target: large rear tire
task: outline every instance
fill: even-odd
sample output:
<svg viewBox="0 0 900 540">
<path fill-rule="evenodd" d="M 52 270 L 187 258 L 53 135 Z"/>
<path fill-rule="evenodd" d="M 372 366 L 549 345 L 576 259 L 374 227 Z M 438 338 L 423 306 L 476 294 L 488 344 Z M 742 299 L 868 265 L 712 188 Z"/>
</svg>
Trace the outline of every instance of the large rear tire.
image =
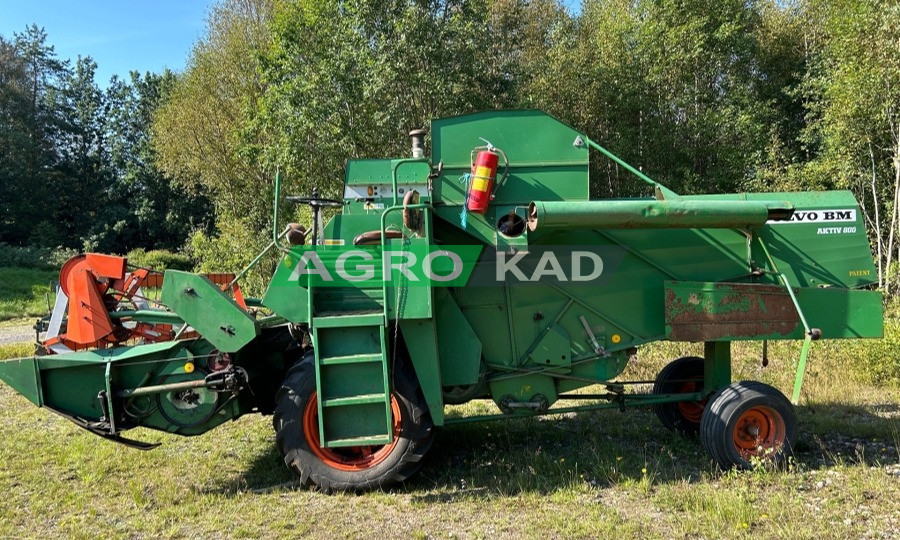
<svg viewBox="0 0 900 540">
<path fill-rule="evenodd" d="M 702 418 L 700 436 L 702 445 L 710 457 L 723 469 L 735 467 L 745 469 L 752 467 L 754 461 L 761 460 L 777 463 L 789 456 L 796 441 L 797 429 L 797 417 L 793 406 L 780 391 L 764 383 L 753 381 L 740 381 L 725 387 L 712 396 Z"/>
<path fill-rule="evenodd" d="M 323 448 L 319 445 L 318 414 L 313 353 L 309 352 L 303 360 L 290 369 L 277 395 L 273 424 L 276 431 L 276 443 L 287 465 L 299 478 L 302 486 L 307 487 L 314 485 L 325 491 L 363 491 L 383 488 L 403 482 L 417 472 L 421 465 L 421 460 L 430 448 L 433 440 L 433 424 L 424 399 L 414 376 L 399 366 L 394 375 L 392 401 L 394 436 L 393 442 L 387 445 L 343 448 Z"/>
<path fill-rule="evenodd" d="M 652 390 L 653 394 L 665 394 L 694 393 L 702 390 L 704 379 L 704 359 L 696 356 L 689 356 L 676 359 L 663 368 L 658 375 Z M 707 400 L 655 404 L 653 409 L 664 427 L 688 436 L 695 436 L 699 433 L 701 420 Z"/>
</svg>

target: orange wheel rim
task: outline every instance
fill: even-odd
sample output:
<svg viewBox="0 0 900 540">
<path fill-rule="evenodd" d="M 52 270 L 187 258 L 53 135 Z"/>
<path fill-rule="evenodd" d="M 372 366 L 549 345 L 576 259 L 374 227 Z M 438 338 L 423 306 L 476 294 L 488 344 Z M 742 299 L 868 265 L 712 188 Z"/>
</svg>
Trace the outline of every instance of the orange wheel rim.
<svg viewBox="0 0 900 540">
<path fill-rule="evenodd" d="M 700 423 L 707 401 L 703 401 L 683 402 L 678 402 L 677 407 L 681 415 L 687 420 L 693 423 Z M 677 393 L 694 393 L 698 391 L 698 383 L 693 381 L 684 383 L 678 388 Z"/>
<path fill-rule="evenodd" d="M 743 457 L 756 456 L 765 456 L 777 451 L 784 445 L 786 437 L 786 429 L 783 417 L 776 411 L 768 407 L 752 407 L 740 415 L 736 423 L 733 434 L 733 439 L 736 449 Z"/>
<path fill-rule="evenodd" d="M 402 424 L 400 407 L 395 396 L 391 396 L 391 407 L 393 427 L 393 440 L 390 444 L 378 446 L 364 446 L 333 448 L 323 448 L 320 443 L 318 420 L 318 412 L 317 395 L 314 391 L 307 402 L 303 416 L 303 432 L 308 445 L 313 454 L 329 466 L 342 471 L 359 471 L 368 469 L 375 466 L 385 460 L 391 453 L 399 441 Z"/>
</svg>

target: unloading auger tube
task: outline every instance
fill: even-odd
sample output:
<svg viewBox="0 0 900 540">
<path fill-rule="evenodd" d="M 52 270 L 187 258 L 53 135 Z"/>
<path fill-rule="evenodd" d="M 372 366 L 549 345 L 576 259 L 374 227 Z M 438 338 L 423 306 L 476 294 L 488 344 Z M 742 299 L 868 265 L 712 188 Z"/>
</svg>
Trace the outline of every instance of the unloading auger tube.
<svg viewBox="0 0 900 540">
<path fill-rule="evenodd" d="M 678 195 L 579 132 L 539 110 L 485 112 L 432 121 L 429 144 L 424 130 L 412 131 L 412 158 L 348 160 L 342 190 L 322 184 L 312 197 L 285 197 L 286 202 L 311 206 L 314 223 L 284 225 L 278 218 L 282 174 L 275 174 L 276 207 L 270 244 L 242 271 L 210 275 L 129 267 L 125 258 L 88 254 L 65 266 L 53 314 L 41 322 L 41 354 L 0 362 L 0 379 L 31 401 L 106 439 L 145 450 L 157 445 L 124 437 L 135 426 L 193 437 L 251 412 L 273 416 L 274 444 L 302 485 L 328 490 L 368 490 L 400 483 L 415 475 L 441 426 L 475 421 L 529 418 L 538 415 L 650 406 L 667 429 L 698 438 L 715 468 L 749 467 L 758 460 L 784 460 L 797 440 L 798 421 L 792 404 L 779 389 L 754 381 L 732 381 L 731 342 L 758 341 L 764 358 L 768 340 L 804 340 L 792 396 L 797 402 L 813 340 L 875 338 L 882 336 L 882 300 L 860 208 L 850 191 Z M 590 150 L 597 151 L 648 185 L 645 198 L 590 200 Z M 643 345 L 663 340 L 693 343 L 693 355 L 675 359 L 660 371 L 650 391 L 639 391 L 647 381 L 630 380 L 626 367 Z M 276 270 L 262 298 L 245 297 L 237 283 L 268 256 Z M 445 406 L 474 400 L 494 402 L 494 414 L 461 417 L 445 414 Z M 503 159 L 504 178 L 491 190 L 499 160 L 472 160 L 488 139 Z M 468 207 L 472 189 L 480 190 L 478 204 Z"/>
<path fill-rule="evenodd" d="M 704 201 L 679 199 L 671 201 L 642 200 L 570 202 L 566 201 L 534 201 L 528 206 L 527 222 L 529 230 L 584 228 L 609 229 L 673 228 L 701 229 L 708 228 L 731 229 L 758 228 L 770 221 L 790 220 L 795 207 L 786 201 Z"/>
</svg>

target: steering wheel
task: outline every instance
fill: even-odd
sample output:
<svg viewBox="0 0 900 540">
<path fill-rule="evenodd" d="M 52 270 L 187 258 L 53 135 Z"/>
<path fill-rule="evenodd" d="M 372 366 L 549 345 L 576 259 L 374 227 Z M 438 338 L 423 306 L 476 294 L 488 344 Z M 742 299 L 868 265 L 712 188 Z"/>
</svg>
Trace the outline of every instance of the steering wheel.
<svg viewBox="0 0 900 540">
<path fill-rule="evenodd" d="M 343 207 L 346 203 L 342 200 L 323 198 L 318 196 L 318 190 L 314 188 L 310 197 L 294 196 L 287 196 L 285 199 L 289 202 L 297 204 L 305 204 L 314 208 L 331 207 Z"/>
</svg>

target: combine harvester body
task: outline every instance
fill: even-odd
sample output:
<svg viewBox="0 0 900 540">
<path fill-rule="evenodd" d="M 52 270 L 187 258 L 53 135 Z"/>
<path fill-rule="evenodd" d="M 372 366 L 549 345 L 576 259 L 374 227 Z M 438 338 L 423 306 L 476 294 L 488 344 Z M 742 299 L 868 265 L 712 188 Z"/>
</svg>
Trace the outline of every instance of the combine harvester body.
<svg viewBox="0 0 900 540">
<path fill-rule="evenodd" d="M 635 170 L 583 135 L 540 111 L 492 111 L 433 121 L 430 158 L 424 155 L 424 133 L 413 132 L 413 158 L 348 161 L 343 198 L 287 197 L 315 210 L 311 234 L 295 224 L 281 231 L 277 215 L 269 253 L 278 253 L 278 268 L 263 298 L 243 298 L 234 280 L 166 270 L 159 304 L 144 302 L 138 291 L 148 278 L 147 269 L 127 269 L 124 259 L 90 254 L 66 266 L 60 281 L 70 305 L 57 309 L 54 337 L 43 344 L 44 354 L 0 363 L 0 378 L 30 400 L 103 437 L 140 448 L 155 446 L 122 436 L 129 429 L 141 427 L 194 436 L 248 413 L 273 414 L 277 446 L 302 482 L 326 489 L 372 489 L 405 480 L 415 472 L 431 443 L 435 425 L 639 405 L 652 406 L 665 426 L 698 437 L 709 454 L 721 467 L 747 467 L 755 457 L 782 459 L 796 440 L 797 419 L 790 401 L 776 389 L 755 381 L 732 382 L 730 344 L 744 341 L 803 340 L 792 401 L 797 402 L 809 349 L 817 339 L 879 338 L 882 334 L 882 303 L 861 209 L 847 191 L 680 196 Z M 703 342 L 704 356 L 677 359 L 661 372 L 651 392 L 635 392 L 642 382 L 619 378 L 641 345 L 660 340 Z M 588 172 L 591 147 L 647 182 L 653 196 L 639 199 L 590 200 Z M 497 405 L 496 415 L 465 417 L 445 414 L 447 405 L 489 399 Z M 341 208 L 322 226 L 321 213 L 328 206 Z M 601 393 L 574 392 L 597 384 Z"/>
</svg>

